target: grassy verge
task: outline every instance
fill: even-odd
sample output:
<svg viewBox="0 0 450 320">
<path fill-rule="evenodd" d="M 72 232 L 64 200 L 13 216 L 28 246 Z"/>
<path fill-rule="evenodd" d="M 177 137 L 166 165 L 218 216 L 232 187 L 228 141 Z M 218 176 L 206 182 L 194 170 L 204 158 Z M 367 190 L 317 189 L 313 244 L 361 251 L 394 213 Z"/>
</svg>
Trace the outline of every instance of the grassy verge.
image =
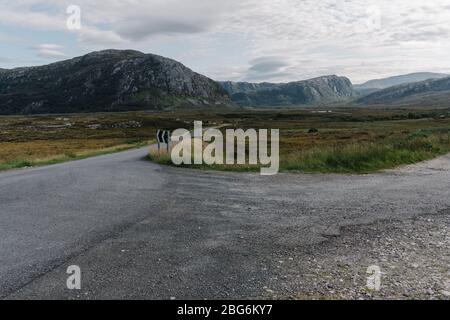
<svg viewBox="0 0 450 320">
<path fill-rule="evenodd" d="M 50 156 L 44 158 L 28 159 L 17 159 L 1 163 L 0 164 L 0 171 L 23 168 L 28 167 L 35 167 L 54 164 L 70 161 L 83 159 L 96 156 L 114 153 L 144 146 L 148 144 L 147 142 L 129 142 L 131 143 L 122 144 L 114 146 L 93 150 L 86 150 L 75 152 L 67 152 L 63 154 L 59 154 Z"/>
<path fill-rule="evenodd" d="M 405 136 L 392 138 L 374 142 L 353 142 L 345 144 L 330 146 L 319 146 L 307 148 L 303 150 L 296 150 L 281 148 L 280 155 L 280 171 L 285 172 L 294 171 L 312 173 L 368 173 L 386 169 L 394 168 L 401 165 L 411 164 L 430 159 L 450 152 L 450 135 L 448 129 L 441 130 L 421 130 Z M 248 172 L 259 171 L 259 166 L 241 165 L 203 165 L 182 165 L 190 168 L 229 171 L 243 171 Z M 146 159 L 160 164 L 173 165 L 169 155 L 151 152 Z"/>
<path fill-rule="evenodd" d="M 450 146 L 447 141 L 441 141 L 435 136 L 424 138 L 405 139 L 400 141 L 387 141 L 384 143 L 358 143 L 336 147 L 329 147 L 315 148 L 285 156 L 281 161 L 281 166 L 283 171 L 318 172 L 325 173 L 369 173 L 384 169 L 390 169 L 398 166 L 415 163 L 433 158 L 450 152 Z"/>
</svg>

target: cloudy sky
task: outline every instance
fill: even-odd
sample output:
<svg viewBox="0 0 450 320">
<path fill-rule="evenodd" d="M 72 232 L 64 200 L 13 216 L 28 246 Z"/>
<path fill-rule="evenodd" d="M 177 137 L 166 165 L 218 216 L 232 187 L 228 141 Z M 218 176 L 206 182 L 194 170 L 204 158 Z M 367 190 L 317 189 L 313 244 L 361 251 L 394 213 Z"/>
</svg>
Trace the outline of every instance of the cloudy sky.
<svg viewBox="0 0 450 320">
<path fill-rule="evenodd" d="M 348 76 L 355 84 L 374 78 L 419 71 L 450 72 L 450 0 L 225 0 L 0 0 L 0 68 L 45 64 L 85 54 L 91 51 L 109 48 L 132 49 L 163 55 L 180 61 L 189 67 L 216 80 L 262 81 L 283 82 L 330 74 Z M 78 8 L 81 16 L 78 25 Z"/>
</svg>

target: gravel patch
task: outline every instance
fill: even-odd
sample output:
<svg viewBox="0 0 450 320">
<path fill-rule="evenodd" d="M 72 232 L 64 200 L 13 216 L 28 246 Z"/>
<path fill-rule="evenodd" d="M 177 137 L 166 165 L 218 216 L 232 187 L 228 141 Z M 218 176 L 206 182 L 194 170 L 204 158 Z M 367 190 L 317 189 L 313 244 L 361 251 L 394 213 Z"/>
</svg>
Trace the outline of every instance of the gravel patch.
<svg viewBox="0 0 450 320">
<path fill-rule="evenodd" d="M 345 227 L 339 236 L 331 237 L 328 241 L 301 250 L 294 256 L 279 258 L 277 269 L 277 275 L 265 289 L 265 297 L 275 299 L 443 299 L 450 299 L 450 235 L 449 231 L 450 221 L 450 212 L 446 211 L 439 215 L 426 216 L 400 221 L 379 221 L 370 225 Z M 379 291 L 367 286 L 367 278 L 374 274 L 367 271 L 370 266 L 377 266 L 381 272 Z"/>
</svg>

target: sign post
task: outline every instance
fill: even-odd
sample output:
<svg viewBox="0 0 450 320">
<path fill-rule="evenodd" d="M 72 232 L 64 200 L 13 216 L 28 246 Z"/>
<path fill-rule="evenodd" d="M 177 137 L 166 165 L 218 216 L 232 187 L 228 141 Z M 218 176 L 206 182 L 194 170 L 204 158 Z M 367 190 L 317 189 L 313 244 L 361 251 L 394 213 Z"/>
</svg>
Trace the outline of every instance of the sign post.
<svg viewBox="0 0 450 320">
<path fill-rule="evenodd" d="M 160 154 L 161 144 L 166 144 L 166 149 L 168 154 L 169 154 L 170 146 L 170 131 L 168 130 L 158 130 L 157 133 L 158 152 L 158 154 Z"/>
</svg>

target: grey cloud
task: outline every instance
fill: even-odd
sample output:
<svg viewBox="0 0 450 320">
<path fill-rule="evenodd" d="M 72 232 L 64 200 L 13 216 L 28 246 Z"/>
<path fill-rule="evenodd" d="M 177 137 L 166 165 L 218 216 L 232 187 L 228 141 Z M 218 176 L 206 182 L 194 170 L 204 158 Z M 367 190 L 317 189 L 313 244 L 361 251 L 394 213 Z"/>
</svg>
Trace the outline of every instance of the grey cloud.
<svg viewBox="0 0 450 320">
<path fill-rule="evenodd" d="M 90 45 L 95 45 L 99 47 L 107 47 L 111 45 L 116 45 L 121 44 L 126 42 L 121 36 L 112 31 L 108 30 L 101 30 L 94 28 L 88 28 L 84 27 L 79 33 L 79 41 L 85 44 Z"/>
<path fill-rule="evenodd" d="M 260 62 L 253 65 L 249 68 L 250 73 L 251 72 L 258 73 L 268 73 L 275 72 L 279 70 L 284 67 L 288 66 L 287 62 L 282 61 L 278 61 L 274 60 L 275 61 L 270 61 Z"/>
<path fill-rule="evenodd" d="M 110 18 L 108 22 L 112 30 L 125 39 L 139 41 L 156 36 L 170 36 L 177 35 L 196 34 L 204 32 L 212 32 L 217 25 L 221 25 L 240 8 L 240 0 L 217 1 L 209 0 L 173 0 L 155 1 L 149 0 L 143 2 L 138 6 L 128 6 L 120 2 L 106 8 L 106 12 Z"/>
<path fill-rule="evenodd" d="M 62 58 L 67 57 L 64 53 L 60 51 L 63 47 L 59 45 L 55 44 L 40 44 L 32 47 L 32 49 L 36 51 L 36 52 L 39 57 L 47 59 Z"/>
<path fill-rule="evenodd" d="M 406 33 L 396 33 L 392 35 L 392 39 L 394 42 L 397 41 L 431 41 L 442 40 L 443 37 L 448 37 L 450 33 L 450 31 L 446 29 L 441 28 L 437 30 L 412 31 L 414 32 Z"/>
<path fill-rule="evenodd" d="M 188 34 L 204 32 L 208 29 L 208 24 L 196 24 L 192 22 L 186 22 L 169 19 L 150 19 L 149 21 L 145 19 L 138 19 L 134 21 L 120 24 L 116 32 L 124 38 L 134 40 L 142 40 L 154 35 L 162 34 L 166 35 L 177 34 Z"/>
<path fill-rule="evenodd" d="M 288 76 L 290 74 L 285 69 L 290 65 L 286 58 L 282 57 L 271 56 L 267 57 L 263 57 L 250 61 L 251 66 L 248 69 L 245 75 L 245 79 L 248 81 L 255 81 L 263 79 L 269 80 L 276 79 Z"/>
</svg>

